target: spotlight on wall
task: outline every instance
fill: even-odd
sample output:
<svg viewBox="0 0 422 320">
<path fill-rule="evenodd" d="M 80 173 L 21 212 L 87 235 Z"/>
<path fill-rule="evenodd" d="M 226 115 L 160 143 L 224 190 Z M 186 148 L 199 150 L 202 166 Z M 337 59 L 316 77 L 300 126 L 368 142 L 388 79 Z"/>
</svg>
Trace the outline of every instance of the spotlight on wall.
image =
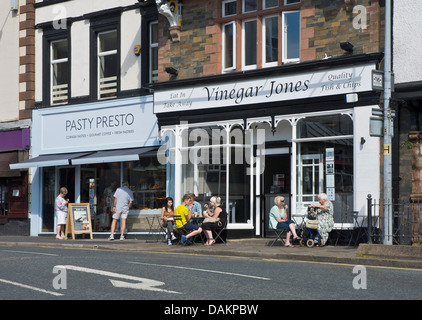
<svg viewBox="0 0 422 320">
<path fill-rule="evenodd" d="M 361 145 L 365 144 L 366 140 L 365 141 L 364 137 L 361 137 L 361 143 L 360 141 Z"/>
<path fill-rule="evenodd" d="M 165 70 L 168 74 L 174 75 L 178 75 L 178 70 L 173 67 L 166 67 Z"/>
<path fill-rule="evenodd" d="M 341 42 L 340 45 L 341 49 L 342 49 L 348 53 L 349 53 L 349 54 L 353 52 L 354 45 L 347 41 L 348 42 Z"/>
</svg>

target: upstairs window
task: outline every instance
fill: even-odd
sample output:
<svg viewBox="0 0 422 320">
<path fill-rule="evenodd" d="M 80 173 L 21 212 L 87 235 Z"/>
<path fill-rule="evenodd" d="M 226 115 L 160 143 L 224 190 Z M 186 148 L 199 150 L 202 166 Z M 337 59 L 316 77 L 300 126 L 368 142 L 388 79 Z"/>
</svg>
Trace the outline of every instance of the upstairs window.
<svg viewBox="0 0 422 320">
<path fill-rule="evenodd" d="M 51 53 L 50 51 L 51 79 L 50 77 L 51 89 L 50 88 L 51 97 L 50 98 L 51 104 L 60 104 L 68 102 L 68 86 L 69 78 L 68 39 L 61 39 L 61 40 L 51 41 L 50 46 Z"/>
<path fill-rule="evenodd" d="M 118 58 L 118 51 L 117 30 L 112 30 L 98 33 L 98 99 L 112 98 L 117 96 L 117 81 L 119 65 Z"/>
<path fill-rule="evenodd" d="M 158 80 L 158 22 L 154 22 L 150 23 L 150 38 L 149 36 L 150 42 L 150 61 L 149 65 L 150 71 L 150 82 L 157 82 Z"/>
<path fill-rule="evenodd" d="M 217 20 L 221 25 L 222 37 L 222 71 L 226 72 L 238 70 L 247 70 L 278 65 L 300 61 L 300 29 L 301 20 L 300 15 L 301 1 L 295 0 L 223 0 L 222 4 L 221 18 Z"/>
</svg>

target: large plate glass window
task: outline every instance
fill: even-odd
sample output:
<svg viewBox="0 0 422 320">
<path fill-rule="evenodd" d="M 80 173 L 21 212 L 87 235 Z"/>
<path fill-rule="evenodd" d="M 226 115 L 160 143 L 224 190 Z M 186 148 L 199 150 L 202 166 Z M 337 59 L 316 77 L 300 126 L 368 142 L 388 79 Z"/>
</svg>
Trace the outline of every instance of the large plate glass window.
<svg viewBox="0 0 422 320">
<path fill-rule="evenodd" d="M 341 220 L 341 213 L 352 210 L 353 204 L 353 122 L 349 115 L 334 115 L 327 117 L 311 117 L 302 119 L 298 122 L 297 129 L 297 202 L 298 208 L 306 208 L 309 204 L 318 202 L 318 194 L 323 193 L 327 193 L 334 206 L 334 218 L 335 222 Z"/>
</svg>

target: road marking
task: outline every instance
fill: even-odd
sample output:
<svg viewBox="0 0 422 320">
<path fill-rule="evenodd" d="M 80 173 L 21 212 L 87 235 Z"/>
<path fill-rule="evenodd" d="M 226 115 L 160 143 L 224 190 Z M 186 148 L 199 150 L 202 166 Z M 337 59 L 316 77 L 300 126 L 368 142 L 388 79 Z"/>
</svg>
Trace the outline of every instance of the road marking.
<svg viewBox="0 0 422 320">
<path fill-rule="evenodd" d="M 183 267 L 171 265 L 166 265 L 154 264 L 138 262 L 129 262 L 127 263 L 135 264 L 164 267 L 171 268 L 189 270 L 205 272 L 217 273 L 220 274 L 237 276 L 242 277 L 252 278 L 262 280 L 272 280 L 269 278 L 261 277 L 257 276 L 242 274 L 233 273 L 220 271 L 207 269 L 202 269 L 187 267 Z"/>
<path fill-rule="evenodd" d="M 160 281 L 132 276 L 128 275 L 124 275 L 116 273 L 94 269 L 88 268 L 69 265 L 64 265 L 60 267 L 70 270 L 88 273 L 100 275 L 108 277 L 123 279 L 132 281 L 136 281 L 138 283 L 130 283 L 128 282 L 109 279 L 113 286 L 121 288 L 127 288 L 143 290 L 163 292 L 169 293 L 180 294 L 180 292 L 173 291 L 157 288 L 156 287 L 165 285 L 165 283 Z"/>
<path fill-rule="evenodd" d="M 41 253 L 37 252 L 32 252 L 20 251 L 6 250 L 2 250 L 0 251 L 15 253 L 32 254 L 39 255 L 56 256 L 60 256 L 56 254 Z"/>
<path fill-rule="evenodd" d="M 1 282 L 24 288 L 29 289 L 40 292 L 45 293 L 56 296 L 63 296 L 63 294 L 51 291 L 46 290 L 31 286 L 15 282 L 3 279 L 0 279 L 0 283 Z"/>
</svg>

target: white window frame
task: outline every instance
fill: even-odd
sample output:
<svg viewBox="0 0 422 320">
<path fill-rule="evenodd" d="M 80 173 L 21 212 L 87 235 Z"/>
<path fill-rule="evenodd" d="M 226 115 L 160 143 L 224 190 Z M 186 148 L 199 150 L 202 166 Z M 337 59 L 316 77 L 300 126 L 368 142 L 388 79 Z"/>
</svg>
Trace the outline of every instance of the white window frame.
<svg viewBox="0 0 422 320">
<path fill-rule="evenodd" d="M 258 8 L 258 0 L 257 3 L 257 8 L 256 10 L 246 11 L 245 6 L 246 8 L 246 0 L 242 0 L 242 13 L 245 13 L 256 12 Z"/>
<path fill-rule="evenodd" d="M 243 20 L 242 23 L 242 70 L 252 70 L 257 68 L 257 60 L 255 64 L 251 65 L 245 65 L 246 56 L 245 55 L 246 51 L 245 48 L 246 42 L 245 25 L 246 23 L 254 21 L 256 24 L 256 28 L 258 23 L 257 18 L 254 18 L 252 19 Z M 255 47 L 256 53 L 256 55 L 258 50 L 257 45 Z"/>
<path fill-rule="evenodd" d="M 270 62 L 266 62 L 266 23 L 267 19 L 276 18 L 277 18 L 277 23 L 279 23 L 279 15 L 272 15 L 270 16 L 266 16 L 262 18 L 262 66 L 264 67 L 268 67 L 277 66 L 278 64 L 278 58 L 277 56 L 277 61 Z M 281 41 L 278 30 L 277 30 L 278 42 L 280 42 Z M 279 46 L 279 44 L 277 49 L 278 51 Z M 279 29 L 279 25 L 278 27 L 277 29 Z"/>
<path fill-rule="evenodd" d="M 300 3 L 302 1 L 300 0 L 296 1 L 292 3 L 289 3 L 288 5 L 287 1 L 289 0 L 284 0 L 284 5 L 286 6 Z"/>
<path fill-rule="evenodd" d="M 236 11 L 237 11 L 237 0 L 224 0 L 226 1 L 222 1 L 222 17 L 227 17 L 234 16 L 238 13 L 236 12 L 234 14 L 225 14 L 225 4 L 228 3 L 232 3 L 232 2 L 236 3 Z"/>
<path fill-rule="evenodd" d="M 152 26 L 156 24 L 158 29 L 158 21 L 154 21 L 150 23 L 149 28 L 150 49 L 149 62 L 149 73 L 150 81 L 153 82 L 157 82 L 158 80 L 158 70 L 159 69 L 155 70 L 152 69 L 153 65 L 152 60 L 153 62 L 153 49 L 158 48 L 158 42 L 154 43 L 152 41 Z M 158 56 L 157 59 L 158 61 Z"/>
<path fill-rule="evenodd" d="M 231 71 L 236 70 L 236 25 L 235 21 L 230 21 L 232 22 L 227 23 L 222 26 L 222 68 L 223 72 L 227 72 Z M 232 25 L 233 31 L 233 39 L 232 43 L 233 53 L 232 61 L 233 59 L 233 64 L 231 67 L 225 68 L 226 51 L 226 47 L 225 42 L 226 42 L 225 27 L 229 25 Z"/>
<path fill-rule="evenodd" d="M 272 7 L 268 7 L 267 4 L 267 0 L 263 0 L 263 8 L 264 10 L 267 9 L 275 8 L 279 7 L 278 1 L 277 0 L 277 5 Z"/>
<path fill-rule="evenodd" d="M 68 63 L 69 51 L 69 45 L 67 47 L 68 51 L 67 58 L 53 59 L 54 54 L 53 53 L 53 44 L 60 42 L 67 42 L 67 46 L 68 44 L 68 38 L 56 40 L 50 42 L 50 97 L 51 105 L 67 104 L 69 98 L 68 93 L 69 83 L 64 85 L 60 85 L 54 86 L 54 65 L 64 63 Z M 60 97 L 66 97 L 66 102 L 61 102 L 55 103 L 54 100 L 64 100 Z M 70 68 L 68 65 L 68 72 L 70 72 Z"/>
<path fill-rule="evenodd" d="M 301 18 L 300 15 L 300 11 L 285 11 L 287 12 L 282 12 L 282 30 L 281 34 L 282 48 L 282 63 L 289 63 L 300 62 L 300 50 L 301 52 L 300 45 L 300 22 Z M 285 22 L 285 18 L 287 14 L 291 14 L 293 13 L 299 13 L 299 57 L 291 59 L 287 59 L 287 35 L 286 37 L 287 32 Z"/>
<path fill-rule="evenodd" d="M 110 81 L 110 83 L 101 85 L 101 57 L 109 56 L 118 54 L 118 49 L 111 50 L 102 52 L 100 52 L 100 35 L 116 32 L 116 37 L 118 30 L 116 29 L 106 31 L 102 32 L 98 32 L 97 37 L 97 66 L 98 70 L 97 83 L 98 83 L 97 96 L 99 100 L 108 99 L 117 97 L 117 76 L 108 78 L 102 78 L 105 79 L 109 79 L 105 81 Z M 115 96 L 111 97 L 101 97 L 101 94 L 105 94 L 107 93 L 111 93 L 116 92 Z M 108 92 L 100 92 L 102 88 L 111 88 L 106 90 Z"/>
</svg>

